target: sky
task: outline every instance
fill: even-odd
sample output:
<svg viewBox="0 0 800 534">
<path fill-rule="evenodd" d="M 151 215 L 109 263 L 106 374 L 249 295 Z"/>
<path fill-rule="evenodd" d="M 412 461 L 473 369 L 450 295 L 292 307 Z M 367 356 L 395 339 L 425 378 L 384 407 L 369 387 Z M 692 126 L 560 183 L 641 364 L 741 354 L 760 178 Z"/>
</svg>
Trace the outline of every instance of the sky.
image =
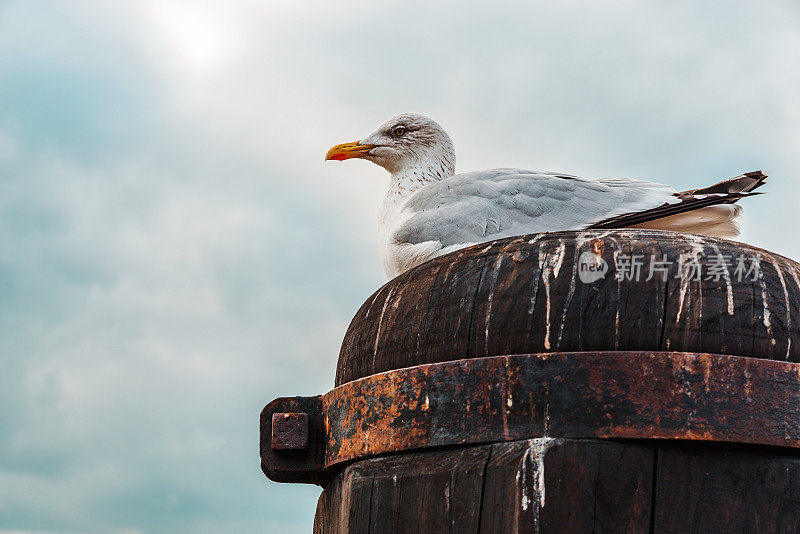
<svg viewBox="0 0 800 534">
<path fill-rule="evenodd" d="M 274 397 L 321 394 L 332 388 L 339 344 L 358 306 L 385 281 L 377 253 L 377 209 L 388 180 L 384 171 L 364 161 L 322 162 L 329 146 L 363 137 L 386 119 L 402 112 L 426 113 L 446 128 L 456 144 L 458 171 L 503 167 L 556 170 L 584 176 L 648 178 L 688 190 L 757 168 L 771 172 L 770 194 L 746 201 L 742 241 L 800 259 L 796 216 L 800 186 L 800 10 L 796 1 L 676 2 L 381 2 L 141 0 L 136 2 L 0 0 L 0 533 L 195 533 L 310 532 L 319 487 L 273 484 L 259 471 L 258 414 Z"/>
</svg>

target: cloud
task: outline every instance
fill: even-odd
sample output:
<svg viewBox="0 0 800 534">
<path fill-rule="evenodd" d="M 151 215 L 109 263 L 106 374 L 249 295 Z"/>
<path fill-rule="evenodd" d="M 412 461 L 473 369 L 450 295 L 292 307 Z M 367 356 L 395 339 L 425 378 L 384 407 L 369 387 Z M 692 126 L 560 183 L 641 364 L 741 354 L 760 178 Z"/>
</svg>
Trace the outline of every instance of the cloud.
<svg viewBox="0 0 800 534">
<path fill-rule="evenodd" d="M 88 1 L 67 6 L 10 1 L 0 8 L 0 111 L 0 363 L 0 526 L 13 530 L 73 532 L 308 532 L 318 488 L 270 484 L 258 470 L 257 417 L 261 407 L 275 396 L 321 393 L 331 388 L 338 346 L 353 312 L 383 280 L 376 253 L 377 206 L 386 183 L 382 170 L 363 162 L 324 166 L 322 159 L 329 145 L 361 137 L 389 116 L 406 111 L 426 112 L 446 126 L 456 141 L 460 170 L 516 165 L 599 176 L 622 175 L 657 178 L 686 188 L 763 166 L 772 172 L 771 195 L 748 201 L 745 239 L 787 255 L 800 256 L 800 241 L 786 234 L 798 193 L 800 126 L 798 11 L 792 3 L 642 5 L 638 3 L 508 3 L 488 9 L 481 4 L 355 3 L 347 8 L 323 2 L 236 2 L 142 2 L 131 6 Z"/>
</svg>

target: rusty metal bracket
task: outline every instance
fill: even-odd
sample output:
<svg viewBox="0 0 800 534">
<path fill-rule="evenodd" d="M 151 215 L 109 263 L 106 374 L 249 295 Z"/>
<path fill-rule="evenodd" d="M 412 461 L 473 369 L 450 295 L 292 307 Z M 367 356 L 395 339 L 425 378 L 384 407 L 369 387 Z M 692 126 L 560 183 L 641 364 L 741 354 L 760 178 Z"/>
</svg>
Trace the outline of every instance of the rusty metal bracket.
<svg viewBox="0 0 800 534">
<path fill-rule="evenodd" d="M 325 429 L 322 414 L 322 396 L 296 397 L 279 398 L 271 402 L 262 410 L 260 420 L 260 453 L 262 470 L 269 479 L 279 482 L 300 482 L 321 484 L 327 479 L 323 476 L 324 460 Z"/>
<path fill-rule="evenodd" d="M 538 437 L 697 440 L 744 443 L 800 448 L 800 364 L 733 356 L 663 352 L 592 352 L 499 356 L 430 364 L 377 374 L 342 385 L 323 396 L 276 399 L 263 410 L 261 420 L 261 465 L 267 477 L 280 482 L 323 483 L 348 462 L 376 455 L 427 448 L 519 440 Z"/>
</svg>

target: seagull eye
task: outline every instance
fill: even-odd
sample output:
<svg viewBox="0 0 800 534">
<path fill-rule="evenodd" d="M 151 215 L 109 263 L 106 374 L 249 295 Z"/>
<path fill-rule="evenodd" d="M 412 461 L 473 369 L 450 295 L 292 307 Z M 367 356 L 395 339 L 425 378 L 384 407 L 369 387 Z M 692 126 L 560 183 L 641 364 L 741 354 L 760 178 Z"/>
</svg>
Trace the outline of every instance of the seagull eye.
<svg viewBox="0 0 800 534">
<path fill-rule="evenodd" d="M 407 133 L 407 128 L 403 126 L 397 126 L 392 130 L 392 134 L 396 137 L 401 137 Z"/>
</svg>

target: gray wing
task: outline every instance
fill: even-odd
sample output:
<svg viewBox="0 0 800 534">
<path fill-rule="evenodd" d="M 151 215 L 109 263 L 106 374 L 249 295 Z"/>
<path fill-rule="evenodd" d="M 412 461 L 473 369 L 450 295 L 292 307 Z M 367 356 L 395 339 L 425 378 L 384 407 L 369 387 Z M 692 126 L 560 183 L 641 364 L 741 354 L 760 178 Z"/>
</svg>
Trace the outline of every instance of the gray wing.
<svg viewBox="0 0 800 534">
<path fill-rule="evenodd" d="M 495 169 L 460 174 L 424 187 L 415 192 L 402 207 L 404 222 L 394 229 L 393 236 L 398 243 L 416 244 L 429 241 L 438 241 L 444 247 L 455 245 L 478 243 L 510 236 L 539 232 L 582 229 L 600 221 L 627 213 L 654 208 L 675 201 L 675 190 L 666 185 L 627 179 L 590 180 L 569 175 L 513 169 Z"/>
</svg>

